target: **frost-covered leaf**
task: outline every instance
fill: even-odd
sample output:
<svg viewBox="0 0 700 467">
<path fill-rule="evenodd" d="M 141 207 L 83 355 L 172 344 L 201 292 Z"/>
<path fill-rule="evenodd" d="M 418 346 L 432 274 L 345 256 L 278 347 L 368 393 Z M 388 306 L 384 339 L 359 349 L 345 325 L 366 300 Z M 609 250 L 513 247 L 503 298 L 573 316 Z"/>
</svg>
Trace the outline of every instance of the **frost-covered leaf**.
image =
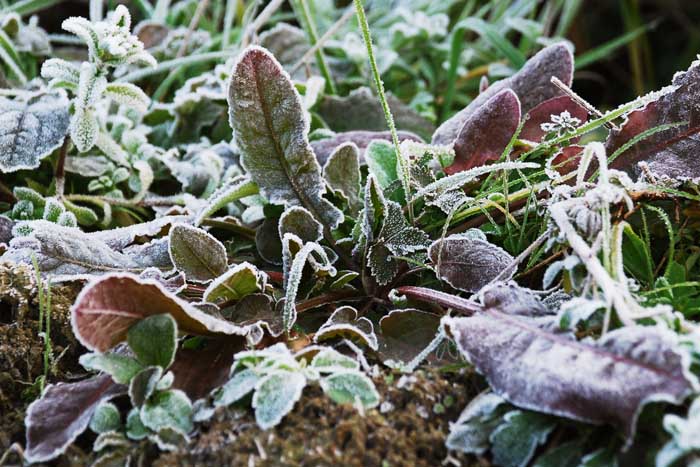
<svg viewBox="0 0 700 467">
<path fill-rule="evenodd" d="M 347 96 L 341 97 L 332 95 L 324 97 L 318 106 L 317 110 L 319 114 L 332 130 L 339 132 L 359 130 L 381 131 L 386 129 L 386 120 L 378 97 L 367 87 L 361 87 L 350 92 Z M 433 134 L 434 126 L 430 122 L 390 93 L 386 95 L 397 129 L 412 132 L 424 138 L 428 138 Z"/>
<path fill-rule="evenodd" d="M 121 426 L 121 419 L 119 411 L 113 403 L 105 401 L 102 401 L 93 414 L 88 427 L 95 433 L 100 434 L 118 430 Z"/>
<path fill-rule="evenodd" d="M 135 354 L 139 362 L 145 366 L 159 366 L 166 370 L 171 365 L 175 357 L 177 333 L 177 324 L 171 315 L 167 314 L 161 314 L 148 317 L 138 322 L 128 330 L 127 340 L 130 348 Z"/>
<path fill-rule="evenodd" d="M 461 351 L 487 379 L 496 393 L 520 407 L 592 423 L 610 423 L 622 429 L 628 440 L 634 435 L 637 418 L 644 404 L 653 401 L 680 403 L 693 386 L 686 373 L 686 360 L 679 348 L 675 334 L 659 327 L 629 326 L 610 332 L 596 342 L 578 342 L 570 336 L 545 330 L 536 319 L 508 314 L 508 309 L 487 308 L 467 318 L 453 318 L 445 320 Z"/>
<path fill-rule="evenodd" d="M 153 395 L 157 388 L 158 383 L 163 375 L 163 369 L 159 366 L 151 366 L 145 368 L 134 377 L 129 384 L 129 390 L 128 392 L 132 405 L 136 407 L 141 407 L 151 395 Z"/>
<path fill-rule="evenodd" d="M 527 118 L 523 125 L 519 138 L 534 142 L 539 142 L 547 133 L 542 127 L 543 124 L 547 124 L 551 122 L 552 116 L 559 116 L 565 111 L 573 118 L 578 119 L 579 125 L 585 123 L 588 119 L 588 114 L 587 110 L 574 101 L 570 96 L 561 96 L 549 99 L 541 103 L 528 112 Z"/>
<path fill-rule="evenodd" d="M 349 403 L 354 405 L 357 401 L 365 408 L 371 408 L 377 406 L 380 401 L 380 397 L 371 379 L 359 371 L 345 371 L 334 373 L 321 379 L 320 384 L 327 396 L 335 402 L 341 404 Z"/>
<path fill-rule="evenodd" d="M 308 142 L 309 123 L 303 111 L 300 98 L 288 76 L 276 59 L 265 50 L 258 47 L 250 47 L 242 53 L 232 73 L 228 99 L 231 125 L 238 145 L 241 151 L 241 163 L 269 200 L 274 203 L 304 206 L 313 216 L 333 230 L 343 219 L 342 213 L 322 197 L 325 187 L 320 167 Z"/>
<path fill-rule="evenodd" d="M 389 142 L 393 141 L 390 131 L 349 131 L 336 134 L 329 138 L 320 139 L 311 142 L 311 146 L 320 164 L 325 164 L 332 153 L 341 145 L 347 143 L 353 143 L 359 148 L 361 156 L 370 143 L 375 140 L 383 140 Z M 422 142 L 421 138 L 412 133 L 404 131 L 399 131 L 397 135 L 400 142 L 407 141 L 411 141 Z"/>
<path fill-rule="evenodd" d="M 450 432 L 446 440 L 446 445 L 448 449 L 480 455 L 484 454 L 490 446 L 489 438 L 494 429 L 501 423 L 503 414 L 506 410 L 504 399 L 491 392 L 485 392 L 472 399 L 460 415 L 457 421 L 450 426 Z"/>
<path fill-rule="evenodd" d="M 49 87 L 60 87 L 69 88 L 75 91 L 77 89 L 80 77 L 80 68 L 75 64 L 59 58 L 50 58 L 42 63 L 41 76 L 45 79 L 49 80 Z"/>
<path fill-rule="evenodd" d="M 7 173 L 19 170 L 38 168 L 42 159 L 48 156 L 56 149 L 62 145 L 70 124 L 69 102 L 64 92 L 52 92 L 22 99 L 18 98 L 12 100 L 5 97 L 0 97 L 0 171 Z"/>
<path fill-rule="evenodd" d="M 412 361 L 428 347 L 438 334 L 440 323 L 440 316 L 426 311 L 408 308 L 393 310 L 379 321 L 380 332 L 379 339 L 379 355 L 386 364 L 392 363 L 391 366 L 405 365 Z"/>
<path fill-rule="evenodd" d="M 169 234 L 169 249 L 172 262 L 178 270 L 184 272 L 189 280 L 204 282 L 214 279 L 225 273 L 227 266 L 226 248 L 214 237 L 205 231 L 187 224 L 177 224 L 171 227 Z"/>
<path fill-rule="evenodd" d="M 27 428 L 26 435 L 27 440 L 25 452 L 25 457 L 28 462 L 43 462 L 53 459 L 59 455 L 87 428 L 94 412 L 100 404 L 124 393 L 126 388 L 113 382 L 109 375 L 100 375 L 86 380 L 74 383 L 60 383 L 48 386 L 41 399 L 34 401 L 27 409 L 25 424 Z"/>
<path fill-rule="evenodd" d="M 89 349 L 104 352 L 125 340 L 129 329 L 139 321 L 149 316 L 168 313 L 175 319 L 181 332 L 199 335 L 245 335 L 247 330 L 226 321 L 210 316 L 165 290 L 159 283 L 149 280 L 142 280 L 132 274 L 112 274 L 98 278 L 87 285 L 81 292 L 72 308 L 72 322 L 74 333 L 83 345 Z"/>
<path fill-rule="evenodd" d="M 167 390 L 169 391 L 158 392 L 152 397 L 141 407 L 140 416 L 142 423 L 148 428 L 156 432 L 167 428 L 175 429 L 183 433 L 188 433 L 193 430 L 192 411 L 192 404 L 187 396 L 184 392 L 177 390 Z"/>
<path fill-rule="evenodd" d="M 700 138 L 697 134 L 700 129 L 700 62 L 696 60 L 686 72 L 675 74 L 672 83 L 674 90 L 647 104 L 644 108 L 634 111 L 627 115 L 627 120 L 620 129 L 611 131 L 606 146 L 609 155 L 645 132 L 662 125 L 675 124 L 682 124 L 657 132 L 638 141 L 613 161 L 611 167 L 635 173 L 637 162 L 646 161 L 653 174 L 678 180 L 700 180 L 700 169 L 696 161 L 696 155 L 700 149 Z"/>
<path fill-rule="evenodd" d="M 254 266 L 246 261 L 233 267 L 221 276 L 212 281 L 204 292 L 203 299 L 208 302 L 215 303 L 239 300 L 246 296 L 254 293 L 263 291 L 266 280 L 264 273 L 262 273 Z"/>
<path fill-rule="evenodd" d="M 378 344 L 373 325 L 371 321 L 365 317 L 359 317 L 356 309 L 350 306 L 342 306 L 335 310 L 324 324 L 319 328 L 314 337 L 314 341 L 324 340 L 340 336 L 349 338 L 351 340 L 358 341 L 373 350 L 377 350 Z"/>
<path fill-rule="evenodd" d="M 201 224 L 203 220 L 212 215 L 230 203 L 245 197 L 254 195 L 258 193 L 258 189 L 256 184 L 243 176 L 239 176 L 234 178 L 223 187 L 212 194 L 208 199 L 206 204 L 198 214 L 195 224 L 197 225 Z"/>
<path fill-rule="evenodd" d="M 255 413 L 256 422 L 261 429 L 266 430 L 278 424 L 286 414 L 290 412 L 301 396 L 302 391 L 306 384 L 306 378 L 300 373 L 296 372 L 278 371 L 269 374 L 259 381 L 256 386 L 252 402 Z"/>
<path fill-rule="evenodd" d="M 385 214 L 380 232 L 368 252 L 368 261 L 372 274 L 380 285 L 388 284 L 398 271 L 399 260 L 393 256 L 405 256 L 420 250 L 424 249 L 428 246 L 429 238 L 427 234 L 418 228 L 411 226 L 405 218 L 401 206 L 397 202 L 387 201 Z"/>
<path fill-rule="evenodd" d="M 456 139 L 461 129 L 468 118 L 490 99 L 504 89 L 511 89 L 518 97 L 520 101 L 522 112 L 527 113 L 541 102 L 563 94 L 551 81 L 553 75 L 570 87 L 573 77 L 574 62 L 572 53 L 564 43 L 558 43 L 547 47 L 536 54 L 516 73 L 510 77 L 493 83 L 483 92 L 476 97 L 467 107 L 445 122 L 434 132 L 432 139 L 433 144 L 442 144 L 449 145 Z"/>
<path fill-rule="evenodd" d="M 150 98 L 146 95 L 144 91 L 134 84 L 122 82 L 108 83 L 103 91 L 103 95 L 119 104 L 135 110 L 140 113 L 144 113 L 147 111 L 150 104 Z"/>
<path fill-rule="evenodd" d="M 305 242 L 316 242 L 320 241 L 323 235 L 323 227 L 313 216 L 309 211 L 302 207 L 294 206 L 286 210 L 280 218 L 278 228 L 279 238 L 283 238 L 285 234 L 290 233 L 295 235 Z"/>
<path fill-rule="evenodd" d="M 214 398 L 214 406 L 227 406 L 236 402 L 254 390 L 260 378 L 260 374 L 253 369 L 244 369 L 235 373 L 227 383 L 218 390 Z"/>
<path fill-rule="evenodd" d="M 356 215 L 361 208 L 362 202 L 360 196 L 361 185 L 360 156 L 359 150 L 354 143 L 351 142 L 340 145 L 335 149 L 326 162 L 323 168 L 323 175 L 330 188 L 347 200 L 351 214 Z"/>
<path fill-rule="evenodd" d="M 516 270 L 513 266 L 514 259 L 511 255 L 501 248 L 485 240 L 467 238 L 462 235 L 452 235 L 442 240 L 438 240 L 432 243 L 428 251 L 429 256 L 434 265 L 437 275 L 453 287 L 468 292 L 476 292 L 500 275 L 502 280 L 510 279 Z"/>
<path fill-rule="evenodd" d="M 386 190 L 390 185 L 399 179 L 397 171 L 397 158 L 395 148 L 389 141 L 377 140 L 369 143 L 364 154 L 365 162 L 367 166 L 369 173 L 374 176 L 382 190 Z"/>
<path fill-rule="evenodd" d="M 145 438 L 148 434 L 148 430 L 143 424 L 140 418 L 140 410 L 137 408 L 132 408 L 129 412 L 127 416 L 126 425 L 126 434 L 130 439 L 135 440 L 140 440 Z"/>
<path fill-rule="evenodd" d="M 108 353 L 88 353 L 81 355 L 79 361 L 82 366 L 88 370 L 101 371 L 109 374 L 116 383 L 123 384 L 128 384 L 133 377 L 143 369 L 143 366 L 133 357 L 114 352 Z"/>
<path fill-rule="evenodd" d="M 337 351 L 331 348 L 323 348 L 317 353 L 315 354 L 308 366 L 322 373 L 333 373 L 338 371 L 359 370 L 359 364 L 356 360 Z"/>
<path fill-rule="evenodd" d="M 240 301 L 236 305 L 231 312 L 229 320 L 239 326 L 246 327 L 262 327 L 266 328 L 269 334 L 274 337 L 278 337 L 285 331 L 282 311 L 273 302 L 269 296 L 262 294 L 253 294 L 245 297 Z"/>
<path fill-rule="evenodd" d="M 556 420 L 551 417 L 533 412 L 526 412 L 517 410 L 507 413 L 503 418 L 503 423 L 490 434 L 494 464 L 505 467 L 525 467 L 529 462 L 538 446 L 546 442 L 548 435 L 556 425 Z"/>
<path fill-rule="evenodd" d="M 454 142 L 455 159 L 453 163 L 443 170 L 449 175 L 499 160 L 519 126 L 521 115 L 520 103 L 516 94 L 511 89 L 504 89 L 492 97 L 467 117 Z"/>
<path fill-rule="evenodd" d="M 513 281 L 503 282 L 499 281 L 484 287 L 480 292 L 481 301 L 485 307 L 506 310 L 509 315 L 518 315 L 532 317 L 537 317 L 554 314 L 549 309 L 532 290 L 522 287 Z"/>
</svg>

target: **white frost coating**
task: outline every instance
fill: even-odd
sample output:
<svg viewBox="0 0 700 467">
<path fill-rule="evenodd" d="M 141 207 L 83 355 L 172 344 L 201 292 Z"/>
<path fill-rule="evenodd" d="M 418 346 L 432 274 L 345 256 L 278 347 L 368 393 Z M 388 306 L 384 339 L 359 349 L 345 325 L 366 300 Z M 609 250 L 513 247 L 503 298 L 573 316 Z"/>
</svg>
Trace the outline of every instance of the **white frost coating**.
<svg viewBox="0 0 700 467">
<path fill-rule="evenodd" d="M 108 83 L 103 92 L 104 96 L 111 99 L 117 103 L 128 107 L 135 110 L 140 113 L 144 113 L 147 111 L 151 101 L 149 97 L 137 86 L 130 83 L 121 82 L 117 83 Z"/>
<path fill-rule="evenodd" d="M 374 329 L 373 323 L 365 317 L 358 317 L 356 308 L 349 306 L 343 306 L 335 310 L 324 324 L 319 328 L 314 337 L 314 342 L 337 336 L 339 334 L 344 335 L 348 333 L 353 337 L 358 338 L 363 341 L 366 346 L 375 351 L 378 349 L 378 341 Z"/>
<path fill-rule="evenodd" d="M 231 268 L 223 274 L 211 282 L 203 294 L 203 300 L 213 303 L 217 301 L 238 300 L 247 295 L 264 290 L 266 282 L 266 274 L 261 272 L 253 265 L 247 262 L 243 262 Z"/>
<path fill-rule="evenodd" d="M 300 398 L 303 390 L 306 385 L 306 378 L 300 373 L 284 371 L 270 373 L 257 383 L 252 401 L 252 405 L 255 410 L 256 421 L 262 430 L 266 430 L 278 424 L 284 416 L 292 410 L 295 404 Z"/>
<path fill-rule="evenodd" d="M 173 225 L 169 232 L 169 249 L 171 261 L 177 269 L 185 273 L 188 279 L 197 282 L 207 282 L 223 274 L 227 267 L 227 258 L 226 249 L 220 241 L 204 230 L 182 223 Z"/>
<path fill-rule="evenodd" d="M 216 191 L 210 196 L 205 205 L 197 215 L 195 221 L 195 225 L 200 225 L 205 219 L 230 203 L 245 197 L 257 194 L 258 190 L 257 185 L 246 177 L 240 176 L 230 181 L 226 186 Z"/>
</svg>

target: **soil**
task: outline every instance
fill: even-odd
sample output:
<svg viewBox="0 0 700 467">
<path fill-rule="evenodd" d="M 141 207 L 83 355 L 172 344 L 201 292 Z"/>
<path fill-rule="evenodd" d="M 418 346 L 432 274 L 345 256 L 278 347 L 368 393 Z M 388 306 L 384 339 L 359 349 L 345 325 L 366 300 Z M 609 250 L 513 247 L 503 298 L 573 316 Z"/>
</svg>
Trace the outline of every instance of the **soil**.
<svg viewBox="0 0 700 467">
<path fill-rule="evenodd" d="M 0 457 L 12 443 L 24 443 L 24 415 L 26 408 L 39 393 L 38 379 L 44 374 L 44 340 L 39 334 L 39 304 L 34 270 L 29 266 L 0 263 L 0 415 Z M 74 379 L 77 375 L 84 375 L 77 362 L 79 356 L 83 351 L 73 335 L 70 324 L 70 307 L 79 291 L 79 284 L 67 285 L 52 285 L 51 290 L 51 321 L 50 338 L 52 346 L 53 361 L 47 377 L 47 384 Z"/>
</svg>

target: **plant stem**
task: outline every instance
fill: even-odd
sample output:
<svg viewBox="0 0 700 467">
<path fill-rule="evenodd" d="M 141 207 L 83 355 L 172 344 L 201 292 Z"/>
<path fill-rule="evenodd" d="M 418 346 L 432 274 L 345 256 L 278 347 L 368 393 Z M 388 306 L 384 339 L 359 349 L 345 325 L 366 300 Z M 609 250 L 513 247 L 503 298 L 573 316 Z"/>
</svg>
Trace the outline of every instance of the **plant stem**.
<svg viewBox="0 0 700 467">
<path fill-rule="evenodd" d="M 393 143 L 396 149 L 397 161 L 401 172 L 402 180 L 406 202 L 409 207 L 409 218 L 412 224 L 414 220 L 413 207 L 411 202 L 410 181 L 410 171 L 408 166 L 402 156 L 400 150 L 400 145 L 394 120 L 385 95 L 383 82 L 381 79 L 373 49 L 372 41 L 368 24 L 364 9 L 361 0 L 354 0 L 358 22 L 361 28 L 369 59 L 371 71 L 374 79 L 380 101 L 392 138 Z"/>
<path fill-rule="evenodd" d="M 209 0 L 200 0 L 198 4 L 194 14 L 190 22 L 184 38 L 180 48 L 177 53 L 176 58 L 181 58 L 185 53 L 193 32 L 198 26 L 201 19 L 209 4 Z"/>
<path fill-rule="evenodd" d="M 226 4 L 226 8 L 224 18 L 223 32 L 221 44 L 221 50 L 227 49 L 230 43 L 230 38 L 231 34 L 232 26 L 234 22 L 236 11 L 238 10 L 239 2 L 241 0 L 227 0 Z"/>
<path fill-rule="evenodd" d="M 318 66 L 326 82 L 326 91 L 331 94 L 338 94 L 331 74 L 321 47 L 315 47 L 319 42 L 318 35 L 315 24 L 308 7 L 307 0 L 295 0 L 291 3 L 296 7 L 297 13 L 300 17 L 300 21 L 307 33 L 310 43 L 315 50 L 315 54 Z"/>
<path fill-rule="evenodd" d="M 229 59 L 231 56 L 231 51 L 218 51 L 198 54 L 174 59 L 159 63 L 157 67 L 140 69 L 120 77 L 117 81 L 130 82 L 135 82 L 154 75 L 176 68 L 213 61 Z"/>
<path fill-rule="evenodd" d="M 302 57 L 294 64 L 290 70 L 291 75 L 295 72 L 308 61 L 311 56 L 315 54 L 355 13 L 352 7 L 348 7 L 344 14 L 326 31 L 310 49 L 306 51 Z"/>
<path fill-rule="evenodd" d="M 60 150 L 58 159 L 56 165 L 54 174 L 55 180 L 55 184 L 56 196 L 60 199 L 63 197 L 65 189 L 65 162 L 67 153 L 68 145 L 70 141 L 70 137 L 66 135 L 62 146 Z"/>
</svg>

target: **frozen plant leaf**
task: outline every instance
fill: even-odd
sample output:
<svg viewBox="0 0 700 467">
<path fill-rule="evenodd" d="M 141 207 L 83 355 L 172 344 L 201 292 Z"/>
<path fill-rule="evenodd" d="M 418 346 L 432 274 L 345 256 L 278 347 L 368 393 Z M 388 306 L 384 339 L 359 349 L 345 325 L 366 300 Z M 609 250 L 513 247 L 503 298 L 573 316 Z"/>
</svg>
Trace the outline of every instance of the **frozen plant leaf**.
<svg viewBox="0 0 700 467">
<path fill-rule="evenodd" d="M 253 329 L 254 327 L 265 328 L 271 336 L 278 337 L 285 331 L 282 313 L 279 306 L 275 306 L 271 297 L 263 294 L 253 294 L 245 297 L 238 302 L 231 312 L 229 320 L 240 326 Z"/>
<path fill-rule="evenodd" d="M 71 139 L 80 152 L 85 152 L 91 149 L 97 142 L 100 130 L 99 123 L 95 114 L 95 104 L 104 91 L 107 84 L 107 79 L 103 76 L 99 75 L 95 65 L 88 62 L 83 62 L 81 69 L 77 94 L 74 100 L 75 112 L 72 117 L 70 123 L 70 131 Z"/>
<path fill-rule="evenodd" d="M 129 412 L 127 416 L 126 425 L 126 434 L 130 439 L 135 440 L 140 440 L 146 438 L 148 434 L 148 430 L 143 424 L 140 418 L 140 410 L 137 408 L 132 408 Z"/>
<path fill-rule="evenodd" d="M 177 324 L 171 315 L 167 314 L 160 314 L 148 317 L 138 322 L 128 330 L 127 340 L 130 348 L 135 354 L 139 362 L 145 366 L 159 366 L 166 370 L 172 363 L 175 357 L 177 333 Z"/>
<path fill-rule="evenodd" d="M 252 402 L 255 413 L 256 422 L 261 429 L 266 430 L 273 427 L 279 423 L 285 415 L 291 411 L 301 396 L 303 388 L 306 386 L 306 379 L 301 373 L 297 372 L 278 371 L 269 374 L 259 381 L 256 386 Z"/>
<path fill-rule="evenodd" d="M 533 290 L 522 287 L 513 281 L 503 282 L 499 281 L 482 288 L 479 294 L 482 302 L 485 307 L 506 310 L 509 315 L 518 315 L 532 317 L 539 317 L 553 314 L 534 292 Z"/>
<path fill-rule="evenodd" d="M 120 82 L 116 83 L 110 83 L 106 85 L 102 95 L 108 98 L 119 104 L 131 109 L 133 109 L 140 113 L 144 113 L 147 111 L 150 104 L 150 98 L 137 86 L 130 83 Z"/>
<path fill-rule="evenodd" d="M 136 407 L 141 407 L 152 394 L 156 391 L 158 383 L 163 375 L 163 368 L 156 366 L 151 366 L 145 368 L 132 379 L 129 384 L 129 390 L 128 392 L 132 405 Z"/>
<path fill-rule="evenodd" d="M 132 274 L 109 274 L 89 283 L 80 293 L 71 309 L 73 331 L 80 342 L 90 350 L 107 351 L 126 339 L 128 330 L 139 321 L 149 316 L 168 313 L 176 320 L 178 329 L 184 333 L 209 336 L 226 335 L 245 335 L 247 330 L 224 320 L 216 318 L 205 313 L 169 292 L 160 284 L 151 280 L 143 280 Z"/>
<path fill-rule="evenodd" d="M 319 328 L 314 337 L 315 342 L 341 336 L 346 337 L 356 342 L 359 342 L 373 350 L 377 350 L 378 344 L 373 325 L 371 321 L 365 317 L 359 317 L 356 309 L 350 306 L 343 306 L 336 309 L 324 324 Z"/>
<path fill-rule="evenodd" d="M 490 435 L 490 440 L 492 444 L 492 451 L 495 464 L 504 467 L 525 467 L 531 459 L 537 447 L 545 442 L 549 434 L 556 425 L 556 421 L 551 417 L 533 412 L 525 412 L 517 410 L 508 413 L 504 416 L 503 421 Z"/>
<path fill-rule="evenodd" d="M 77 89 L 80 77 L 80 68 L 75 64 L 59 58 L 50 58 L 42 63 L 41 75 L 44 79 L 49 80 L 49 87 L 55 88 L 60 87 L 76 91 Z"/>
<path fill-rule="evenodd" d="M 371 379 L 358 371 L 346 371 L 334 373 L 321 379 L 320 384 L 327 396 L 337 403 L 342 404 L 350 403 L 351 404 L 359 403 L 365 408 L 371 408 L 377 406 L 380 401 L 380 397 Z"/>
<path fill-rule="evenodd" d="M 500 275 L 502 280 L 510 279 L 515 272 L 514 259 L 510 254 L 501 248 L 485 240 L 468 238 L 462 235 L 452 235 L 442 240 L 438 240 L 432 243 L 428 251 L 429 256 L 435 267 L 437 275 L 456 289 L 468 292 L 476 292 Z"/>
<path fill-rule="evenodd" d="M 395 309 L 381 319 L 379 323 L 380 332 L 379 336 L 379 354 L 383 362 L 389 366 L 395 367 L 409 364 L 427 348 L 435 338 L 438 333 L 440 324 L 440 316 L 426 311 L 408 308 L 409 309 Z"/>
<path fill-rule="evenodd" d="M 340 371 L 355 370 L 359 370 L 359 364 L 356 360 L 341 353 L 331 348 L 322 348 L 312 359 L 309 365 L 312 368 L 321 372 L 331 373 Z"/>
<path fill-rule="evenodd" d="M 457 421 L 450 424 L 450 432 L 446 440 L 446 445 L 449 449 L 478 455 L 482 455 L 487 451 L 490 445 L 489 437 L 502 421 L 502 416 L 505 409 L 505 400 L 492 392 L 486 392 L 480 394 L 470 402 L 460 415 Z"/>
<path fill-rule="evenodd" d="M 265 274 L 261 272 L 253 265 L 247 262 L 243 262 L 233 267 L 221 276 L 212 281 L 205 291 L 203 297 L 204 300 L 212 303 L 216 303 L 239 300 L 246 296 L 254 293 L 263 291 L 266 280 Z"/>
<path fill-rule="evenodd" d="M 519 138 L 538 143 L 547 133 L 542 126 L 544 124 L 549 124 L 553 116 L 559 116 L 566 111 L 580 125 L 587 122 L 588 117 L 588 113 L 586 109 L 581 106 L 568 96 L 562 96 L 549 99 L 541 103 L 535 107 L 528 113 L 527 118 L 523 125 Z"/>
<path fill-rule="evenodd" d="M 227 268 L 227 256 L 225 247 L 213 236 L 201 229 L 185 224 L 177 224 L 171 227 L 169 234 L 169 251 L 172 262 L 178 270 L 184 272 L 188 280 L 204 282 L 214 279 L 224 274 Z"/>
<path fill-rule="evenodd" d="M 98 406 L 93 414 L 88 427 L 94 432 L 98 434 L 105 433 L 111 431 L 115 431 L 119 429 L 121 425 L 121 419 L 119 411 L 113 403 L 109 402 L 103 401 Z"/>
<path fill-rule="evenodd" d="M 109 374 L 116 383 L 123 384 L 128 384 L 133 377 L 144 368 L 135 358 L 115 352 L 109 353 L 87 353 L 80 356 L 79 362 L 85 369 L 96 371 L 101 371 Z"/>
<path fill-rule="evenodd" d="M 449 175 L 499 160 L 519 126 L 521 115 L 520 103 L 516 94 L 511 89 L 506 89 L 496 94 L 467 117 L 454 142 L 455 159 L 453 163 L 443 170 Z"/>
<path fill-rule="evenodd" d="M 434 132 L 432 139 L 433 144 L 440 144 L 449 145 L 455 140 L 468 118 L 490 99 L 504 89 L 510 89 L 516 94 L 520 101 L 522 112 L 527 113 L 543 101 L 562 95 L 561 91 L 551 82 L 551 77 L 556 77 L 568 86 L 572 84 L 574 64 L 573 55 L 567 46 L 563 43 L 558 43 L 545 48 L 536 54 L 516 73 L 510 77 L 493 83 L 483 92 L 476 97 L 467 107 L 445 122 Z"/>
<path fill-rule="evenodd" d="M 394 256 L 404 256 L 426 248 L 429 242 L 429 238 L 427 234 L 418 228 L 411 226 L 405 218 L 401 206 L 393 201 L 387 201 L 385 215 L 380 232 L 368 252 L 368 261 L 372 274 L 380 285 L 386 284 L 393 279 L 398 271 L 399 260 Z"/>
<path fill-rule="evenodd" d="M 184 392 L 177 390 L 167 390 L 169 391 L 158 392 L 153 396 L 141 407 L 140 416 L 142 423 L 148 428 L 156 432 L 167 428 L 175 429 L 185 434 L 189 433 L 193 428 L 192 413 L 192 404 Z"/>
<path fill-rule="evenodd" d="M 386 190 L 390 185 L 398 180 L 397 167 L 397 161 L 396 152 L 392 143 L 381 140 L 371 141 L 367 147 L 364 154 L 365 162 L 368 168 L 369 173 L 374 176 L 382 190 Z"/>
<path fill-rule="evenodd" d="M 280 218 L 278 228 L 279 237 L 283 238 L 285 234 L 290 233 L 295 235 L 305 242 L 316 242 L 320 241 L 323 235 L 323 227 L 313 216 L 309 211 L 301 207 L 295 206 L 287 209 Z"/>
<path fill-rule="evenodd" d="M 286 72 L 270 53 L 260 47 L 249 47 L 240 56 L 232 72 L 228 99 L 231 125 L 238 145 L 241 151 L 241 163 L 271 203 L 302 206 L 309 210 L 317 220 L 332 229 L 342 222 L 343 214 L 323 197 L 325 187 L 320 167 L 308 141 L 309 123 L 304 113 L 299 95 Z"/>
<path fill-rule="evenodd" d="M 347 200 L 351 214 L 356 216 L 360 209 L 362 204 L 360 196 L 361 185 L 360 156 L 359 150 L 354 143 L 351 142 L 340 145 L 335 149 L 326 162 L 323 168 L 323 175 L 330 188 Z"/>
<path fill-rule="evenodd" d="M 353 143 L 359 148 L 361 156 L 371 142 L 377 140 L 392 141 L 392 137 L 390 131 L 349 131 L 336 134 L 329 138 L 321 139 L 311 142 L 311 146 L 320 164 L 325 164 L 332 153 L 341 145 L 347 143 Z M 398 131 L 397 134 L 400 142 L 409 141 L 423 142 L 420 137 L 410 132 L 402 131 Z"/>
<path fill-rule="evenodd" d="M 227 406 L 236 402 L 254 390 L 255 387 L 260 379 L 260 374 L 253 369 L 244 369 L 235 373 L 226 384 L 225 384 L 217 391 L 213 402 L 215 407 L 223 406 Z"/>
<path fill-rule="evenodd" d="M 69 105 L 65 92 L 51 92 L 24 98 L 9 99 L 5 97 L 0 97 L 0 171 L 6 173 L 39 167 L 41 161 L 62 145 L 70 124 Z"/>
<path fill-rule="evenodd" d="M 25 420 L 26 432 L 26 444 L 25 457 L 27 461 L 32 463 L 48 461 L 58 456 L 87 428 L 94 412 L 100 404 L 124 393 L 126 388 L 113 382 L 109 375 L 100 375 L 86 380 L 74 383 L 60 383 L 48 386 L 41 398 L 35 401 L 28 407 Z"/>
<path fill-rule="evenodd" d="M 208 199 L 206 204 L 197 215 L 195 225 L 200 225 L 204 220 L 229 204 L 242 198 L 254 195 L 258 193 L 257 185 L 246 177 L 240 176 L 234 178 L 223 187 L 213 193 Z"/>
</svg>

